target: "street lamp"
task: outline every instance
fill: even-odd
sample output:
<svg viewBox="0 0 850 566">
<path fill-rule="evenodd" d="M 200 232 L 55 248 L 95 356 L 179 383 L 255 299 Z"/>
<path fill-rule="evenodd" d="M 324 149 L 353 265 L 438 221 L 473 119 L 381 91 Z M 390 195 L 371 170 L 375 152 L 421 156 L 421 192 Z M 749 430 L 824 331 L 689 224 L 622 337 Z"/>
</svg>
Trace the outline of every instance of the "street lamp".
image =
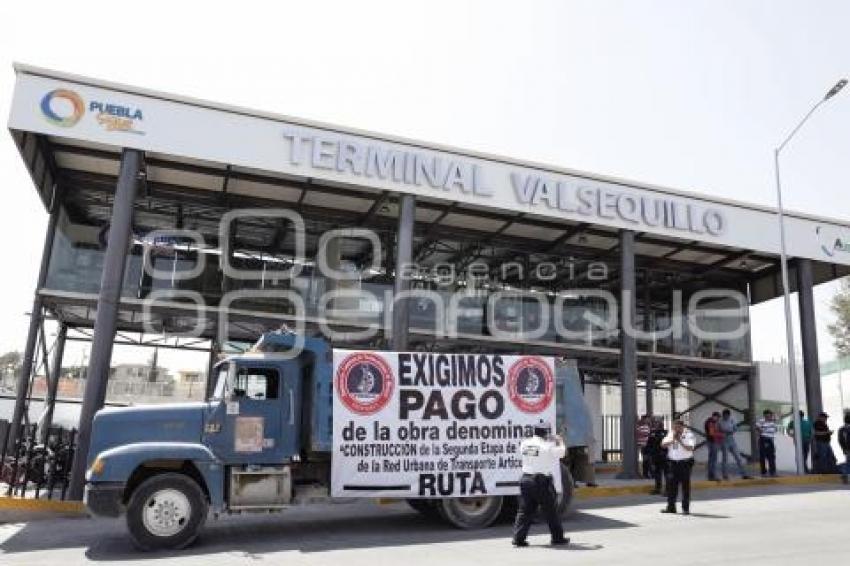
<svg viewBox="0 0 850 566">
<path fill-rule="evenodd" d="M 786 249 L 784 214 L 781 189 L 780 176 L 779 157 L 782 150 L 818 108 L 841 91 L 848 83 L 848 79 L 840 79 L 809 111 L 778 147 L 774 150 L 774 156 L 781 252 L 780 259 L 784 301 L 786 333 L 791 391 L 796 461 L 798 475 L 802 475 L 804 471 L 801 422 L 799 414 L 799 399 L 796 366 L 795 350 L 792 325 Z"/>
</svg>

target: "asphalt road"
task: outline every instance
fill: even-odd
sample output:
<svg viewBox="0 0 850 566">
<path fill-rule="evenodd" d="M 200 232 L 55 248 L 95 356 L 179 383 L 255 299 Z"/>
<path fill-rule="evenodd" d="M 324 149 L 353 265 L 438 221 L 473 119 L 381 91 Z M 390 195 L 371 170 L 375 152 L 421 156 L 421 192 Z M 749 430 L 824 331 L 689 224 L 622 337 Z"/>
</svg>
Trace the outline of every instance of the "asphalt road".
<svg viewBox="0 0 850 566">
<path fill-rule="evenodd" d="M 377 564 L 448 565 L 549 564 L 562 561 L 571 564 L 741 564 L 756 565 L 845 564 L 850 554 L 850 489 L 838 485 L 824 486 L 751 488 L 697 492 L 690 517 L 659 514 L 663 501 L 648 496 L 580 502 L 580 511 L 564 524 L 572 542 L 568 547 L 549 547 L 543 524 L 535 527 L 530 538 L 531 548 L 515 549 L 510 546 L 510 525 L 502 525 L 482 531 L 460 531 L 426 520 L 402 504 L 382 505 L 367 503 L 307 507 L 272 516 L 232 517 L 209 522 L 200 539 L 190 548 L 176 553 L 137 553 L 126 536 L 123 521 L 81 518 L 55 519 L 0 525 L 0 564 L 7 565 L 145 564 L 216 565 L 263 564 L 373 566 Z"/>
</svg>

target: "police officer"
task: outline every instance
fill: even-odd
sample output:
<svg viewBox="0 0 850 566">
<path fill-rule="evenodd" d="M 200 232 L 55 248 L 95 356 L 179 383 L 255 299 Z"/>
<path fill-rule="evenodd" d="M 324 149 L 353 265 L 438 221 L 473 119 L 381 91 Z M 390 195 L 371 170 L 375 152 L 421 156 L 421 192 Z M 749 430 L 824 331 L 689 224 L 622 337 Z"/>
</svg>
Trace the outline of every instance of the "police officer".
<svg viewBox="0 0 850 566">
<path fill-rule="evenodd" d="M 679 484 L 682 488 L 682 513 L 688 515 L 690 511 L 691 472 L 694 464 L 694 451 L 697 444 L 692 433 L 686 429 L 683 420 L 675 420 L 672 429 L 664 439 L 661 445 L 668 450 L 667 454 L 669 469 L 667 481 L 668 497 L 667 507 L 660 512 L 665 513 L 676 513 L 676 503 Z"/>
<path fill-rule="evenodd" d="M 534 436 L 523 441 L 521 447 L 523 474 L 520 481 L 520 501 L 515 523 L 512 544 L 517 547 L 529 546 L 526 538 L 538 508 L 541 508 L 548 524 L 551 536 L 551 544 L 556 545 L 568 544 L 569 539 L 564 537 L 561 521 L 556 508 L 556 493 L 553 480 L 553 476 L 560 466 L 560 460 L 565 454 L 565 443 L 559 435 L 552 436 L 550 426 L 542 422 L 534 427 Z"/>
</svg>

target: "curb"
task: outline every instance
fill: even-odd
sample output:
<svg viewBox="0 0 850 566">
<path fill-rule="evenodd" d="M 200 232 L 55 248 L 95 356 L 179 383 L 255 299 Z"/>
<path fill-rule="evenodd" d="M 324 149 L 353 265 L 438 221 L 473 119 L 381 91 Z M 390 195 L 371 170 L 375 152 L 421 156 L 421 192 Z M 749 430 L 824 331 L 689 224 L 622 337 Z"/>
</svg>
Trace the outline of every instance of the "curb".
<svg viewBox="0 0 850 566">
<path fill-rule="evenodd" d="M 11 511 L 25 511 L 48 512 L 68 514 L 78 514 L 82 515 L 86 513 L 85 507 L 83 503 L 78 501 L 69 501 L 21 498 L 5 497 L 0 497 L 0 511 L 8 510 Z"/>
<path fill-rule="evenodd" d="M 692 490 L 720 489 L 757 486 L 790 485 L 833 484 L 841 483 L 839 475 L 818 474 L 801 476 L 789 476 L 774 478 L 756 478 L 748 480 L 741 479 L 719 482 L 706 480 L 692 481 Z M 602 486 L 593 488 L 581 487 L 576 489 L 576 495 L 578 499 L 591 499 L 629 495 L 649 495 L 654 487 L 653 485 L 630 485 L 626 486 Z"/>
</svg>

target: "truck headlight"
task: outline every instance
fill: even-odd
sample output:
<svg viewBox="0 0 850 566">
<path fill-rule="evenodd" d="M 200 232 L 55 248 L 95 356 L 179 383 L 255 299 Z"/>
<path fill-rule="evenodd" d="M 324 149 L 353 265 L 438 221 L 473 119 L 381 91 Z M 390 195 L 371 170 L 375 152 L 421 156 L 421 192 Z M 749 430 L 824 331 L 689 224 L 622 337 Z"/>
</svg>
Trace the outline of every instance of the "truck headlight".
<svg viewBox="0 0 850 566">
<path fill-rule="evenodd" d="M 87 474 L 88 477 L 101 474 L 105 467 L 105 463 L 104 459 L 99 456 L 94 459 L 94 461 L 90 467 Z"/>
</svg>

